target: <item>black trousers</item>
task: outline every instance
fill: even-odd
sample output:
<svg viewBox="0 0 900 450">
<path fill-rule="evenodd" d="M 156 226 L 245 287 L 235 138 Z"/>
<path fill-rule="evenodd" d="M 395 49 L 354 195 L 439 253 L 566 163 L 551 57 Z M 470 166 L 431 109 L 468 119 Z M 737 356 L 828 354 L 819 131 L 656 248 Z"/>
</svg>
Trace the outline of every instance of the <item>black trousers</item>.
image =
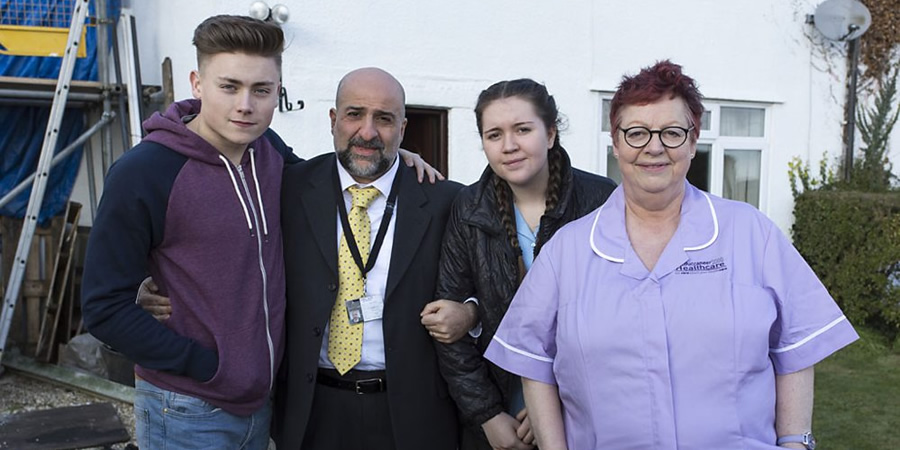
<svg viewBox="0 0 900 450">
<path fill-rule="evenodd" d="M 353 391 L 316 384 L 311 414 L 302 446 L 302 450 L 396 450 L 386 392 L 359 394 Z M 355 380 L 371 378 L 364 372 L 351 370 L 340 379 Z"/>
</svg>

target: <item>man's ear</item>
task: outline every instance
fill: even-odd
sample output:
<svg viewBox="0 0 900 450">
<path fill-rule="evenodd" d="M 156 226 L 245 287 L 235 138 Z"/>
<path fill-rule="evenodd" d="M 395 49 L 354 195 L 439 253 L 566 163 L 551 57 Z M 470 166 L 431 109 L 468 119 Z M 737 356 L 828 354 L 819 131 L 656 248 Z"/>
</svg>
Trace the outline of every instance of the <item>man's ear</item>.
<svg viewBox="0 0 900 450">
<path fill-rule="evenodd" d="M 333 136 L 334 134 L 334 130 L 336 123 L 336 116 L 337 112 L 335 108 L 331 108 L 329 111 L 330 122 L 331 126 L 331 132 Z"/>
<path fill-rule="evenodd" d="M 189 77 L 193 98 L 200 99 L 202 98 L 202 90 L 200 84 L 200 75 L 198 70 L 192 70 Z"/>
</svg>

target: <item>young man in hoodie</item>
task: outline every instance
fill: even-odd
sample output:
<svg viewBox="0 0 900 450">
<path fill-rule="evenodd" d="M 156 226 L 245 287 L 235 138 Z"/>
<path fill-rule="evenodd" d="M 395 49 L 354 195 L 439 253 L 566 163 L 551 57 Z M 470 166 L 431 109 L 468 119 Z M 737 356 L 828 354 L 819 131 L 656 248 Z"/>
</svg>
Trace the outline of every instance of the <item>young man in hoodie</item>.
<svg viewBox="0 0 900 450">
<path fill-rule="evenodd" d="M 137 363 L 135 407 L 137 439 L 141 448 L 225 448 L 266 449 L 269 440 L 270 394 L 283 351 L 285 288 L 279 200 L 283 166 L 296 158 L 275 134 L 267 131 L 277 105 L 284 36 L 278 25 L 240 16 L 215 16 L 196 27 L 193 42 L 197 49 L 198 69 L 189 75 L 194 99 L 175 103 L 162 115 L 156 114 L 144 123 L 148 135 L 111 167 L 88 245 L 83 283 L 83 315 L 88 331 Z M 171 301 L 173 315 L 162 324 L 134 303 L 139 284 L 149 273 Z"/>
</svg>

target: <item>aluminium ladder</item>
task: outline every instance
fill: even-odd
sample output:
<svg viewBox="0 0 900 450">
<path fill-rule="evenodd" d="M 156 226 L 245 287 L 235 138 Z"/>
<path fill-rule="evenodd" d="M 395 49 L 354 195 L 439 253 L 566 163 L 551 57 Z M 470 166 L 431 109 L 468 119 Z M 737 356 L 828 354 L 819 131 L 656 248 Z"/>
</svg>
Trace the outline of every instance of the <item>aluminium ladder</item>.
<svg viewBox="0 0 900 450">
<path fill-rule="evenodd" d="M 21 233 L 0 314 L 0 363 L 2 361 L 16 303 L 24 275 L 28 255 L 47 184 L 53 153 L 57 143 L 60 126 L 63 116 L 79 48 L 86 43 L 80 41 L 88 10 L 89 0 L 73 0 L 75 4 L 67 41 L 43 143 Z"/>
</svg>

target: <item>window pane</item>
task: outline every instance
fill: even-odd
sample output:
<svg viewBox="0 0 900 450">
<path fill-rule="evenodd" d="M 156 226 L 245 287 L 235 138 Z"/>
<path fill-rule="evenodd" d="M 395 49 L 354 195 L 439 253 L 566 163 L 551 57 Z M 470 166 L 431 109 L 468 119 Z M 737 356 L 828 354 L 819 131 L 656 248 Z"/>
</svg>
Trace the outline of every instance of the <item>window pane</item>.
<svg viewBox="0 0 900 450">
<path fill-rule="evenodd" d="M 696 147 L 696 154 L 690 165 L 687 175 L 687 179 L 694 187 L 709 192 L 709 183 L 710 177 L 709 173 L 710 167 L 710 160 L 711 144 L 700 144 L 698 143 Z"/>
<path fill-rule="evenodd" d="M 720 128 L 720 135 L 725 136 L 752 137 L 764 137 L 764 132 L 765 109 L 760 108 L 751 108 L 721 107 Z"/>
<path fill-rule="evenodd" d="M 759 204 L 760 172 L 760 150 L 731 150 L 725 149 L 723 197 L 746 202 L 758 208 Z"/>
<path fill-rule="evenodd" d="M 610 132 L 611 128 L 609 117 L 611 100 L 609 99 L 602 100 L 601 116 L 601 131 Z"/>
<path fill-rule="evenodd" d="M 701 116 L 701 121 L 700 130 L 707 131 L 711 129 L 711 111 L 705 109 Z"/>
<path fill-rule="evenodd" d="M 617 184 L 621 184 L 622 180 L 622 176 L 618 163 L 617 159 L 613 155 L 613 147 L 608 145 L 607 150 L 607 177 L 613 179 Z"/>
</svg>

